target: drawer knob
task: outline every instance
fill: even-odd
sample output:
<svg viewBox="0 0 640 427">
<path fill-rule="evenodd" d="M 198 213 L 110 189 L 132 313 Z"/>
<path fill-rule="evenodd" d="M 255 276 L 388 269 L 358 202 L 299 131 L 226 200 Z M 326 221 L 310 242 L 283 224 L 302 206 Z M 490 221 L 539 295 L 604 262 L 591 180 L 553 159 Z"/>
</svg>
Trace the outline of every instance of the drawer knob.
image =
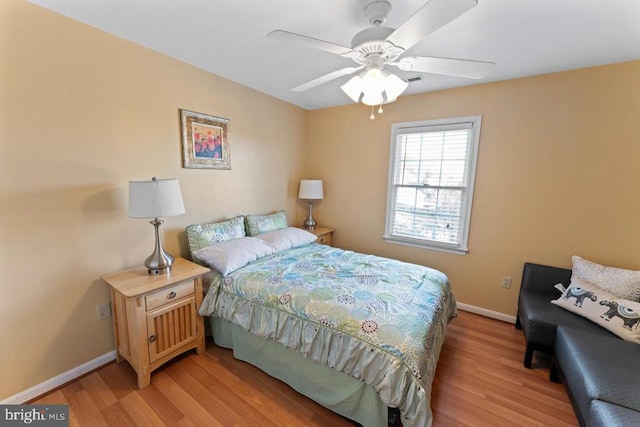
<svg viewBox="0 0 640 427">
<path fill-rule="evenodd" d="M 171 299 L 175 298 L 177 294 L 175 293 L 177 292 L 173 291 L 169 293 L 167 298 L 170 299 Z"/>
<path fill-rule="evenodd" d="M 157 336 L 155 335 L 151 335 L 148 340 L 149 340 L 150 343 L 152 343 L 156 341 L 157 340 Z"/>
</svg>

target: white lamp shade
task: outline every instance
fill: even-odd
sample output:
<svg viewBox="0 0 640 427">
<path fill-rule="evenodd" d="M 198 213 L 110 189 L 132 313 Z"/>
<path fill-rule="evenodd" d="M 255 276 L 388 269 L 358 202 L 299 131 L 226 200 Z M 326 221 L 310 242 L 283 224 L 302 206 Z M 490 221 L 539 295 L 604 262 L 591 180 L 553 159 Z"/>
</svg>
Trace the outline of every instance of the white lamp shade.
<svg viewBox="0 0 640 427">
<path fill-rule="evenodd" d="M 407 89 L 408 83 L 404 81 L 394 74 L 389 73 L 385 80 L 385 90 L 387 97 L 388 102 L 394 100 L 402 93 Z"/>
<path fill-rule="evenodd" d="M 323 199 L 323 180 L 301 180 L 300 183 L 299 194 L 298 196 L 300 199 L 315 200 Z"/>
<path fill-rule="evenodd" d="M 351 98 L 355 103 L 359 102 L 362 91 L 363 84 L 362 79 L 358 74 L 352 78 L 346 83 L 341 86 L 341 88 L 345 94 Z"/>
<path fill-rule="evenodd" d="M 373 106 L 382 104 L 384 101 L 382 94 L 382 92 L 365 92 L 365 93 L 362 99 L 362 103 L 369 106 Z"/>
<path fill-rule="evenodd" d="M 148 181 L 129 181 L 129 217 L 136 218 L 158 218 L 174 216 L 186 213 L 178 180 L 174 179 L 155 179 Z"/>
<path fill-rule="evenodd" d="M 386 75 L 388 72 L 375 68 L 373 68 L 365 72 L 363 79 L 363 91 L 365 94 L 369 92 L 381 93 L 385 89 L 386 79 Z"/>
</svg>

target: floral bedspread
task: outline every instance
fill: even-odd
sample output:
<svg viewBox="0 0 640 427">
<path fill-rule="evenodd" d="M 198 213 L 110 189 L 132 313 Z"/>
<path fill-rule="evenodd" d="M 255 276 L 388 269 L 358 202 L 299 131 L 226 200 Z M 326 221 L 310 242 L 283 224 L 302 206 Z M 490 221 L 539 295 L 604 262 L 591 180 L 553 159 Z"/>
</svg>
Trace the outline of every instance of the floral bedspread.
<svg viewBox="0 0 640 427">
<path fill-rule="evenodd" d="M 200 315 L 219 317 L 239 325 L 255 335 L 276 341 L 312 359 L 357 378 L 372 386 L 388 406 L 399 408 L 404 426 L 429 426 L 432 418 L 429 402 L 433 378 L 447 324 L 455 315 L 456 303 L 446 276 L 439 271 L 425 267 L 315 244 L 311 244 L 279 252 L 257 260 L 225 277 L 216 275 L 200 308 Z"/>
</svg>

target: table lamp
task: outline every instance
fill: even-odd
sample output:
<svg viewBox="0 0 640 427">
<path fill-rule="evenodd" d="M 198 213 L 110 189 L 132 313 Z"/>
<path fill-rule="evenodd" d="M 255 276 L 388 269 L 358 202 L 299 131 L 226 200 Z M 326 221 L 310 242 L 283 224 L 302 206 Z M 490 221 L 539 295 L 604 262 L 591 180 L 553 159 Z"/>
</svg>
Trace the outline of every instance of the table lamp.
<svg viewBox="0 0 640 427">
<path fill-rule="evenodd" d="M 300 183 L 298 198 L 307 200 L 309 205 L 309 215 L 304 224 L 304 228 L 310 230 L 315 229 L 316 223 L 312 214 L 314 200 L 319 200 L 323 199 L 323 180 L 301 180 Z"/>
<path fill-rule="evenodd" d="M 159 218 L 179 215 L 185 213 L 185 209 L 178 180 L 174 179 L 159 179 L 154 177 L 149 181 L 129 181 L 129 218 L 154 218 L 150 222 L 155 228 L 155 251 L 144 261 L 150 275 L 168 274 L 175 258 L 164 251 L 159 232 L 159 227 L 164 221 Z"/>
</svg>

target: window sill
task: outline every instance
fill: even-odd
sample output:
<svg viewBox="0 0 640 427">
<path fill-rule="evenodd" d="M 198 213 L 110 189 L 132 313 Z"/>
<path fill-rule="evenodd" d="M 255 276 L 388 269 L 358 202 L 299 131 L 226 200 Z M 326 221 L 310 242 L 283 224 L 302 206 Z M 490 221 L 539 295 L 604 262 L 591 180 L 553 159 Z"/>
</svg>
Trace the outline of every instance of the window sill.
<svg viewBox="0 0 640 427">
<path fill-rule="evenodd" d="M 455 246 L 451 246 L 443 244 L 439 244 L 425 241 L 417 239 L 405 238 L 402 237 L 385 235 L 383 238 L 387 243 L 391 243 L 431 250 L 449 253 L 459 255 L 466 255 L 468 252 L 468 248 L 460 248 Z"/>
</svg>

